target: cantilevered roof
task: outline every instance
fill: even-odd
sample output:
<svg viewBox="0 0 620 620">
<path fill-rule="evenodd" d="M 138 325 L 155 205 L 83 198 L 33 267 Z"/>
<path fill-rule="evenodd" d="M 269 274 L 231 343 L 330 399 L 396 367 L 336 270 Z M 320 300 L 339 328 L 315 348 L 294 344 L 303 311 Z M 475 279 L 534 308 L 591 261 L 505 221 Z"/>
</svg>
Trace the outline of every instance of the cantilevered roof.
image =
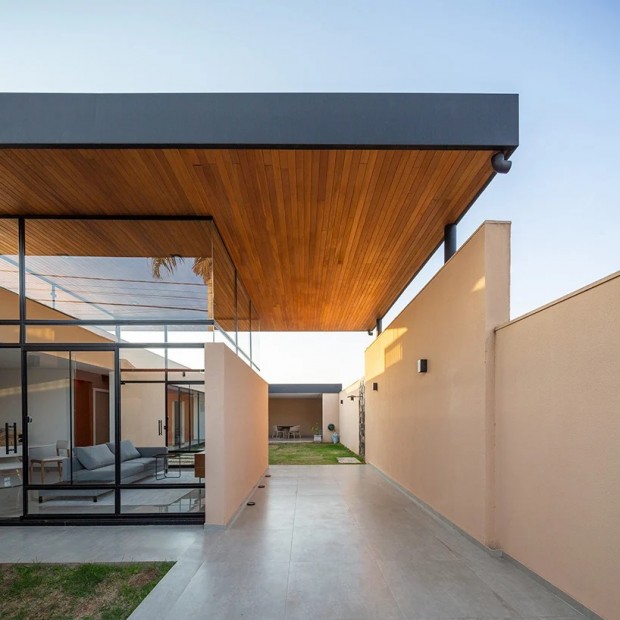
<svg viewBox="0 0 620 620">
<path fill-rule="evenodd" d="M 498 151 L 510 155 L 518 145 L 518 96 L 512 95 L 390 94 L 0 94 L 0 215 L 71 216 L 213 216 L 259 315 L 262 330 L 362 330 L 371 329 L 442 242 L 444 225 L 458 221 L 494 176 L 490 158 Z M 200 244 L 198 236 L 187 244 Z"/>
</svg>

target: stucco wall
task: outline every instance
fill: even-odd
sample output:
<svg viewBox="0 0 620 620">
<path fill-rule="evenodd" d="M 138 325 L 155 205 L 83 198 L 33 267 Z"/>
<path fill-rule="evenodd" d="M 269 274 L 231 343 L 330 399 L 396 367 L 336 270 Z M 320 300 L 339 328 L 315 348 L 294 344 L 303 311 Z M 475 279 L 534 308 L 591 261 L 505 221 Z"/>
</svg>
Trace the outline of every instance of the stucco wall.
<svg viewBox="0 0 620 620">
<path fill-rule="evenodd" d="M 610 620 L 620 618 L 620 444 L 620 272 L 609 278 L 497 330 L 496 390 L 497 442 L 497 530 L 502 548 L 510 555 L 598 614 Z"/>
<path fill-rule="evenodd" d="M 509 248 L 510 224 L 486 222 L 476 232 L 366 351 L 366 460 L 473 536 L 488 545 L 494 545 L 493 526 L 493 338 L 495 326 L 509 319 Z M 428 358 L 428 374 L 417 374 L 418 358 Z M 378 391 L 372 391 L 372 382 L 378 382 Z"/>
<path fill-rule="evenodd" d="M 328 430 L 329 424 L 334 424 L 337 433 L 340 433 L 339 414 L 339 394 L 335 393 L 324 393 L 322 396 L 322 413 L 323 411 L 322 421 L 323 427 L 322 432 L 323 442 L 328 443 L 332 441 L 332 431 Z"/>
<path fill-rule="evenodd" d="M 276 397 L 271 397 L 269 400 L 269 434 L 271 435 L 273 425 L 283 424 L 284 425 L 300 425 L 302 436 L 312 436 L 312 428 L 316 423 L 321 427 L 322 413 L 322 399 L 319 397 L 302 397 L 298 398 Z"/>
<path fill-rule="evenodd" d="M 207 440 L 205 454 L 206 510 L 206 523 L 213 525 L 227 525 L 260 479 L 268 465 L 268 384 L 225 345 L 220 343 L 210 343 L 205 346 L 205 428 Z"/>
<path fill-rule="evenodd" d="M 359 390 L 359 381 L 357 381 L 340 392 L 339 399 L 343 401 L 339 406 L 339 419 L 340 437 L 341 443 L 359 455 L 359 401 L 356 397 L 353 401 L 349 399 L 350 395 L 358 396 Z"/>
</svg>

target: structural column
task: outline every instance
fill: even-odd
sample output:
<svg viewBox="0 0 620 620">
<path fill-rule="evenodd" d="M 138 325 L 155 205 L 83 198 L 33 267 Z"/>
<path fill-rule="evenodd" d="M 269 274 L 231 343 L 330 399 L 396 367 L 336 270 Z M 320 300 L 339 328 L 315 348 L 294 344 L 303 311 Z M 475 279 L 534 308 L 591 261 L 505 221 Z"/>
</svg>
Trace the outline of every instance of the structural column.
<svg viewBox="0 0 620 620">
<path fill-rule="evenodd" d="M 456 252 L 457 238 L 456 231 L 457 225 L 454 223 L 444 226 L 444 263 L 448 261 Z"/>
</svg>

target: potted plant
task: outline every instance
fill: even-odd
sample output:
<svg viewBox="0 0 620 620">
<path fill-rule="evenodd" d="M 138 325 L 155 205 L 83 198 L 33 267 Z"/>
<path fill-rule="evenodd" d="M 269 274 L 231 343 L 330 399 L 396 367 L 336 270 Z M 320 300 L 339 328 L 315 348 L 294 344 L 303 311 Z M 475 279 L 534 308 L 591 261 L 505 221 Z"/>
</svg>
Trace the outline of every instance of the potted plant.
<svg viewBox="0 0 620 620">
<path fill-rule="evenodd" d="M 332 432 L 332 443 L 336 444 L 339 443 L 339 435 L 336 431 L 336 426 L 332 423 L 331 423 L 327 426 L 328 430 Z"/>
<path fill-rule="evenodd" d="M 312 431 L 314 436 L 314 442 L 318 443 L 322 442 L 322 430 L 321 426 L 317 423 L 315 423 L 311 428 Z"/>
</svg>

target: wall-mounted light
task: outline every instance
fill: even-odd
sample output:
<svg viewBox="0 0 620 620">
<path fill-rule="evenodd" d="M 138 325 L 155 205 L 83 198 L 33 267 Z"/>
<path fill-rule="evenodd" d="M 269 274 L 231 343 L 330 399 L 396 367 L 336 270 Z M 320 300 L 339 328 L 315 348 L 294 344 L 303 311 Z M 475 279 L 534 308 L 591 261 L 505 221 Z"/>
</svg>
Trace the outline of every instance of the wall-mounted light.
<svg viewBox="0 0 620 620">
<path fill-rule="evenodd" d="M 342 405 L 344 401 L 341 399 L 340 402 L 341 406 Z"/>
<path fill-rule="evenodd" d="M 418 359 L 417 366 L 417 372 L 420 373 L 427 373 L 428 369 L 428 360 L 426 359 Z"/>
<path fill-rule="evenodd" d="M 378 391 L 378 383 L 373 381 L 372 386 L 373 391 Z"/>
</svg>

